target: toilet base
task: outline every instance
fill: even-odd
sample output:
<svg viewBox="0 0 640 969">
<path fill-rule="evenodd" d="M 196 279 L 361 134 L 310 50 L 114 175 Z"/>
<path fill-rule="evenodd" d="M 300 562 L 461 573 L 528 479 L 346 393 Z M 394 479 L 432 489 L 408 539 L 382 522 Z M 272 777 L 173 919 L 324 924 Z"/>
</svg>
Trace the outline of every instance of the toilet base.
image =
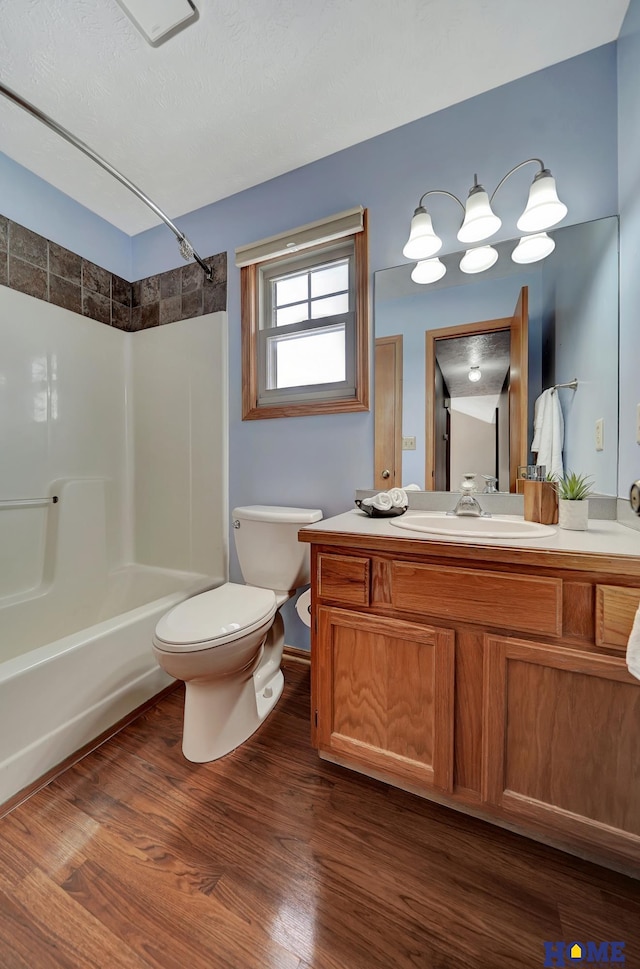
<svg viewBox="0 0 640 969">
<path fill-rule="evenodd" d="M 234 750 L 248 739 L 259 727 L 276 705 L 283 691 L 285 677 L 279 668 L 266 683 L 262 683 L 258 693 L 256 687 L 255 673 L 239 681 L 225 683 L 222 690 L 220 682 L 205 679 L 191 680 L 185 683 L 185 699 L 182 750 L 187 760 L 198 764 L 216 760 Z"/>
<path fill-rule="evenodd" d="M 259 720 L 259 724 L 263 722 L 277 703 L 283 691 L 284 685 L 284 678 L 282 670 L 278 670 L 268 683 L 256 695 L 256 702 Z"/>
<path fill-rule="evenodd" d="M 284 642 L 281 616 L 276 616 L 276 620 L 252 662 L 239 674 L 223 677 L 196 677 L 185 682 L 184 717 L 182 736 L 182 752 L 187 759 L 199 765 L 223 757 L 248 739 L 269 715 L 282 695 L 284 679 L 280 664 Z"/>
</svg>

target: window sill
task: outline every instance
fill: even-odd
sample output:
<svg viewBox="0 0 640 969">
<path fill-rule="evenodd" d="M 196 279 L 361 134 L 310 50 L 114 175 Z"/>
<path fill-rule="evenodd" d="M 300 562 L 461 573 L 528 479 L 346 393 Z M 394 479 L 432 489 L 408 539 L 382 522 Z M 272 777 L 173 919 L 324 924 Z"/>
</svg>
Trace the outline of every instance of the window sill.
<svg viewBox="0 0 640 969">
<path fill-rule="evenodd" d="M 332 400 L 312 402 L 304 402 L 288 404 L 281 404 L 270 406 L 253 406 L 243 410 L 242 420 L 253 420 L 321 415 L 355 412 L 365 412 L 369 410 L 368 402 L 355 398 L 350 398 L 343 400 Z"/>
</svg>

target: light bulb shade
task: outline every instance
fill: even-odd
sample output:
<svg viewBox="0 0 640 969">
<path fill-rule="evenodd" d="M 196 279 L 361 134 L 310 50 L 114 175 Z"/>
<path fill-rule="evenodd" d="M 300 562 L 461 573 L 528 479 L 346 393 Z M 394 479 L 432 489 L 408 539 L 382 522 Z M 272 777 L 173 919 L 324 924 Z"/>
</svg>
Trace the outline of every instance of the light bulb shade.
<svg viewBox="0 0 640 969">
<path fill-rule="evenodd" d="M 459 268 L 463 272 L 470 274 L 486 271 L 494 265 L 498 258 L 498 251 L 491 246 L 482 246 L 473 249 L 467 250 L 461 260 Z"/>
<path fill-rule="evenodd" d="M 475 186 L 471 189 L 466 203 L 464 220 L 457 235 L 458 240 L 464 243 L 471 243 L 481 241 L 495 234 L 501 226 L 501 219 L 492 211 L 488 195 L 482 186 Z"/>
<path fill-rule="evenodd" d="M 555 180 L 548 169 L 543 169 L 535 177 L 530 189 L 527 205 L 517 224 L 517 228 L 523 232 L 538 232 L 546 229 L 556 224 L 564 218 L 568 211 L 566 205 L 560 201 L 557 195 Z"/>
<path fill-rule="evenodd" d="M 442 245 L 442 240 L 434 233 L 431 217 L 421 205 L 415 211 L 412 219 L 409 239 L 403 248 L 403 255 L 407 258 L 413 260 L 424 260 L 429 258 L 439 251 Z"/>
<path fill-rule="evenodd" d="M 545 258 L 555 249 L 555 241 L 544 232 L 541 232 L 536 234 L 525 236 L 521 239 L 512 253 L 512 260 L 519 264 L 528 264 L 536 262 Z"/>
<path fill-rule="evenodd" d="M 446 267 L 438 257 L 418 262 L 412 271 L 411 275 L 411 279 L 418 284 L 428 284 L 436 282 L 444 276 L 446 272 Z"/>
<path fill-rule="evenodd" d="M 480 381 L 481 377 L 481 372 L 479 366 L 472 366 L 469 371 L 468 376 L 469 381 L 474 382 L 474 383 Z"/>
</svg>

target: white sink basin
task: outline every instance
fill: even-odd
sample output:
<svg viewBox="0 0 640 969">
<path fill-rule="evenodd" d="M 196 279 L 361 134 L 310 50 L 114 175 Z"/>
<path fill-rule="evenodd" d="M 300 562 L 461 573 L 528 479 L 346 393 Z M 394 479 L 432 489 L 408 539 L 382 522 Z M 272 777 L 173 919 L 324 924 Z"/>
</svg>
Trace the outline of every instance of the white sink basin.
<svg viewBox="0 0 640 969">
<path fill-rule="evenodd" d="M 557 530 L 551 526 L 527 521 L 517 516 L 495 516 L 491 517 L 449 516 L 443 512 L 408 512 L 404 516 L 392 519 L 390 524 L 399 528 L 436 535 L 458 538 L 489 539 L 523 539 L 538 538 L 554 535 Z"/>
</svg>

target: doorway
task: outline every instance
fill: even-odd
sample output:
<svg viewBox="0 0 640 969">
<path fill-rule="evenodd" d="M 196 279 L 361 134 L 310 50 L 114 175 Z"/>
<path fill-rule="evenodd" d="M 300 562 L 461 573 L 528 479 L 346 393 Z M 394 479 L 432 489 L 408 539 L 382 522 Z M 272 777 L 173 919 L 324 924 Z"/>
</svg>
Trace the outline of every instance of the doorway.
<svg viewBox="0 0 640 969">
<path fill-rule="evenodd" d="M 528 290 L 523 286 L 512 317 L 488 320 L 426 332 L 426 457 L 425 490 L 457 490 L 462 469 L 494 477 L 498 480 L 500 490 L 516 491 L 517 465 L 526 464 L 527 450 Z"/>
<path fill-rule="evenodd" d="M 386 490 L 393 487 L 400 487 L 402 479 L 402 410 L 403 388 L 403 339 L 401 334 L 379 337 L 375 341 L 375 360 L 374 463 L 374 488 Z"/>
</svg>

